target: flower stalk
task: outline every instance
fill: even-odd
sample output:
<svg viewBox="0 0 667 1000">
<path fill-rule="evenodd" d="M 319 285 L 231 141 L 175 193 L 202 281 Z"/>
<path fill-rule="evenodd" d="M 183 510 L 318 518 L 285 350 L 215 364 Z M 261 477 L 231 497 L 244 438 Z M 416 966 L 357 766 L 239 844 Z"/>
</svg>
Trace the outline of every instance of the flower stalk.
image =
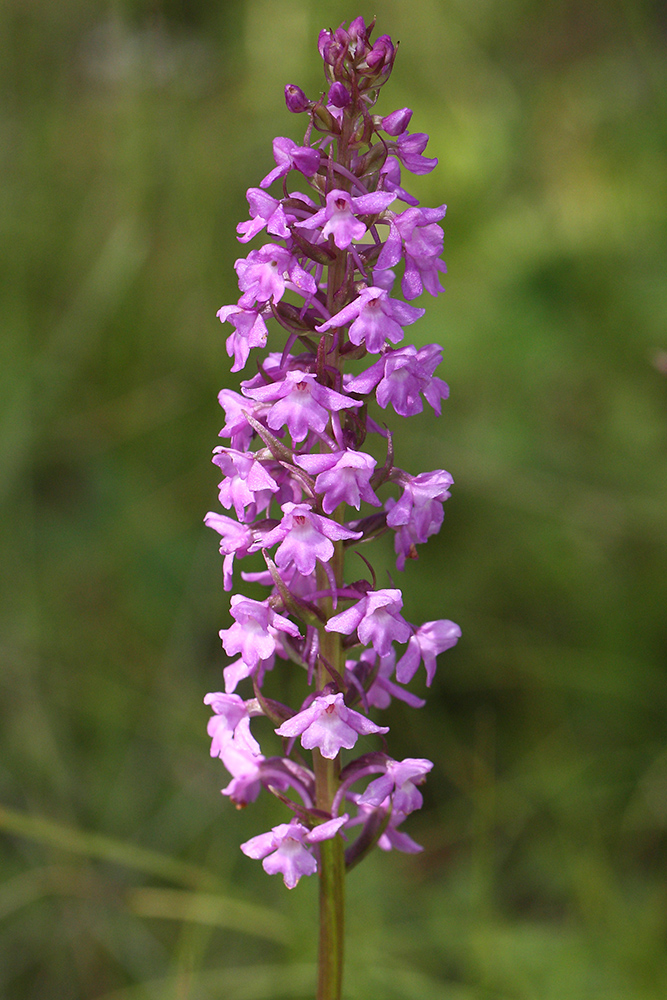
<svg viewBox="0 0 667 1000">
<path fill-rule="evenodd" d="M 424 291 L 440 294 L 443 206 L 425 209 L 401 184 L 401 169 L 423 175 L 438 162 L 423 155 L 429 137 L 407 131 L 413 113 L 405 107 L 380 117 L 374 109 L 397 53 L 388 35 L 371 42 L 372 27 L 360 17 L 334 31 L 321 31 L 318 42 L 329 90 L 313 102 L 294 84 L 284 90 L 288 109 L 309 119 L 302 146 L 283 136 L 273 140 L 275 167 L 247 195 L 251 218 L 236 227 L 241 244 L 264 233 L 266 242 L 235 262 L 241 297 L 217 313 L 233 330 L 226 342 L 234 373 L 246 368 L 253 351 L 257 367 L 236 392 L 224 388 L 218 397 L 226 420 L 212 461 L 221 469 L 220 504 L 236 516 L 209 511 L 204 521 L 220 535 L 225 591 L 235 590 L 235 560 L 250 560 L 240 579 L 268 587 L 268 597 L 256 601 L 236 591 L 231 595 L 231 625 L 220 632 L 224 650 L 234 659 L 224 670 L 225 691 L 209 694 L 211 754 L 220 758 L 232 777 L 222 793 L 240 808 L 255 800 L 264 788 L 284 803 L 287 821 L 241 845 L 243 852 L 293 889 L 304 875 L 320 875 L 320 937 L 317 1000 L 341 1000 L 343 964 L 345 874 L 376 846 L 413 853 L 422 850 L 399 826 L 422 802 L 420 787 L 433 763 L 422 758 L 394 761 L 385 750 L 386 728 L 370 718 L 396 698 L 417 709 L 425 702 L 406 688 L 422 663 L 430 686 L 438 655 L 458 642 L 460 628 L 446 618 L 416 626 L 403 619 L 401 589 L 380 585 L 367 556 L 358 550 L 353 573 L 368 569 L 370 578 L 351 578 L 346 552 L 387 533 L 393 533 L 398 571 L 418 556 L 417 547 L 439 530 L 453 478 L 444 469 L 413 474 L 395 466 L 391 432 L 372 413 L 390 407 L 402 419 L 422 411 L 424 399 L 438 415 L 449 389 L 434 373 L 443 355 L 439 345 L 404 345 L 405 330 L 426 311 L 409 303 Z M 270 697 L 271 672 L 278 668 L 303 672 L 307 685 L 301 705 L 293 708 Z M 251 718 L 265 714 L 282 740 L 283 754 L 265 757 L 251 730 Z M 379 738 L 384 748 L 347 760 L 358 741 Z M 279 350 L 257 356 L 267 345 L 271 319 L 280 333 Z M 391 295 L 398 266 L 403 299 Z M 240 685 L 251 686 L 251 698 L 235 693 Z M 267 193 L 280 180 L 283 197 Z M 310 766 L 304 765 L 301 750 L 313 753 Z M 406 647 L 397 660 L 396 644 Z"/>
<path fill-rule="evenodd" d="M 320 845 L 319 868 L 319 922 L 318 977 L 316 1000 L 337 1000 L 341 997 L 344 955 L 345 901 L 345 865 L 343 841 L 339 834 Z M 333 805 L 340 783 L 340 754 L 331 760 L 324 757 L 318 749 L 313 748 L 316 806 L 331 816 Z M 316 684 L 317 690 L 324 690 L 331 679 L 327 664 L 340 676 L 343 672 L 341 636 L 323 629 L 319 632 L 320 654 Z M 344 561 L 342 542 L 336 542 L 332 559 L 332 569 L 337 589 L 343 586 L 342 572 Z M 332 596 L 324 596 L 319 603 L 328 621 L 332 614 Z M 327 586 L 324 571 L 318 567 L 318 585 Z"/>
<path fill-rule="evenodd" d="M 320 905 L 320 916 L 318 962 L 318 976 L 316 1000 L 340 1000 L 342 993 L 344 955 L 345 893 L 345 860 L 342 840 L 340 835 L 322 843 L 320 847 L 319 895 Z"/>
</svg>

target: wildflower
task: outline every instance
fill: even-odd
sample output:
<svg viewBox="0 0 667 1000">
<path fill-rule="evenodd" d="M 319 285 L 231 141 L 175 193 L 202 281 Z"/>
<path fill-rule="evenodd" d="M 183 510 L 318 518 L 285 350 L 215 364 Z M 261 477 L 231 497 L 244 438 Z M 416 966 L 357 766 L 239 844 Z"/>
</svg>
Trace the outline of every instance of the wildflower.
<svg viewBox="0 0 667 1000">
<path fill-rule="evenodd" d="M 353 239 L 361 239 L 367 231 L 367 225 L 357 217 L 380 213 L 394 201 L 396 196 L 392 193 L 379 192 L 352 198 L 345 190 L 334 189 L 326 195 L 326 206 L 305 221 L 296 223 L 296 227 L 306 227 L 310 229 L 322 226 L 321 232 L 323 239 L 331 235 L 338 249 L 348 249 Z"/>
<path fill-rule="evenodd" d="M 269 429 L 279 430 L 286 425 L 294 442 L 298 443 L 304 439 L 311 430 L 318 434 L 324 431 L 332 414 L 341 410 L 359 407 L 360 402 L 323 385 L 317 379 L 315 374 L 295 369 L 285 371 L 283 379 L 267 385 L 257 387 L 243 386 L 248 397 L 270 405 L 266 418 Z"/>
<path fill-rule="evenodd" d="M 223 746 L 232 739 L 240 722 L 249 715 L 245 701 L 235 694 L 224 694 L 217 692 L 205 695 L 204 703 L 212 706 L 215 714 L 210 719 L 208 725 L 208 734 L 212 739 L 211 756 L 219 756 Z"/>
<path fill-rule="evenodd" d="M 378 726 L 363 715 L 346 707 L 341 693 L 317 696 L 309 707 L 291 718 L 276 730 L 276 734 L 287 737 L 301 736 L 301 743 L 304 749 L 319 748 L 323 756 L 329 759 L 334 759 L 342 748 L 353 749 L 359 735 L 365 735 L 389 732 L 388 727 Z"/>
<path fill-rule="evenodd" d="M 427 677 L 427 686 L 431 685 L 435 675 L 436 665 L 436 656 L 455 645 L 462 634 L 458 625 L 448 620 L 443 620 L 427 622 L 418 628 L 410 638 L 407 649 L 397 665 L 397 678 L 400 683 L 408 683 L 414 675 L 421 661 L 423 661 Z"/>
<path fill-rule="evenodd" d="M 359 799 L 360 803 L 378 806 L 391 794 L 392 809 L 403 815 L 407 815 L 413 811 L 420 808 L 423 802 L 422 796 L 416 786 L 424 781 L 427 773 L 432 769 L 433 764 L 430 760 L 407 758 L 401 762 L 388 760 L 385 774 L 371 782 Z"/>
<path fill-rule="evenodd" d="M 398 343 L 403 339 L 404 333 L 401 324 L 408 325 L 414 322 L 424 314 L 425 310 L 414 307 L 399 300 L 390 299 L 386 290 L 374 286 L 362 290 L 357 298 L 333 317 L 316 329 L 321 333 L 334 328 L 339 328 L 351 323 L 348 333 L 350 341 L 357 345 L 364 344 L 369 353 L 380 353 L 387 342 Z"/>
<path fill-rule="evenodd" d="M 302 876 L 313 874 L 317 871 L 317 863 L 310 847 L 334 836 L 346 822 L 349 817 L 345 815 L 321 824 L 310 830 L 298 820 L 294 819 L 289 823 L 276 826 L 268 833 L 256 836 L 241 845 L 241 850 L 249 857 L 263 860 L 263 868 L 269 874 L 282 873 L 287 888 L 294 888 Z"/>
<path fill-rule="evenodd" d="M 299 635 L 298 627 L 288 619 L 276 613 L 267 603 L 255 601 L 236 594 L 231 597 L 231 613 L 236 623 L 228 629 L 223 629 L 220 633 L 225 651 L 229 654 L 240 652 L 245 663 L 252 667 L 273 654 L 276 648 L 276 632 L 283 631 L 295 636 Z"/>
<path fill-rule="evenodd" d="M 284 137 L 279 137 L 273 140 L 273 150 L 276 167 L 260 181 L 260 188 L 268 188 L 274 180 L 287 174 L 293 169 L 300 171 L 304 176 L 311 177 L 315 174 L 319 166 L 321 157 L 319 151 L 315 150 L 308 146 L 299 147 L 292 139 Z"/>
<path fill-rule="evenodd" d="M 399 613 L 402 607 L 402 595 L 399 589 L 386 589 L 375 592 L 370 592 L 353 606 L 329 619 L 325 626 L 326 631 L 333 631 L 348 635 L 356 630 L 360 642 L 365 645 L 371 643 L 380 656 L 385 655 L 391 650 L 393 641 L 406 642 L 411 634 L 410 626 Z"/>
<path fill-rule="evenodd" d="M 322 506 L 325 514 L 331 514 L 341 503 L 345 503 L 359 510 L 362 501 L 378 507 L 382 504 L 369 484 L 376 465 L 375 459 L 365 453 L 348 450 L 301 455 L 296 458 L 296 463 L 308 472 L 317 475 L 315 482 L 315 491 L 322 496 Z"/>
<path fill-rule="evenodd" d="M 233 660 L 224 667 L 224 692 L 209 693 L 211 750 L 230 774 L 222 793 L 241 809 L 266 790 L 292 811 L 290 820 L 244 842 L 241 850 L 293 889 L 304 875 L 322 875 L 321 996 L 340 1000 L 339 962 L 330 960 L 342 940 L 341 873 L 374 846 L 413 853 L 422 849 L 399 826 L 423 803 L 420 788 L 433 765 L 423 757 L 394 761 L 384 750 L 368 749 L 342 766 L 341 754 L 356 749 L 360 735 L 376 746 L 390 731 L 370 716 L 396 699 L 417 710 L 425 701 L 405 688 L 423 663 L 428 686 L 434 680 L 437 657 L 457 642 L 461 629 L 447 618 L 414 625 L 403 617 L 403 594 L 391 579 L 384 587 L 365 554 L 376 535 L 392 532 L 398 570 L 440 528 L 453 481 L 447 470 L 407 471 L 395 465 L 391 432 L 380 421 L 376 407 L 406 418 L 423 411 L 425 401 L 438 415 L 450 389 L 435 372 L 442 360 L 442 347 L 405 343 L 406 330 L 426 313 L 411 301 L 424 292 L 436 297 L 441 291 L 444 205 L 423 208 L 406 187 L 401 172 L 426 174 L 438 163 L 426 154 L 427 134 L 407 131 L 413 115 L 409 107 L 378 115 L 374 109 L 397 53 L 389 35 L 371 40 L 373 25 L 360 18 L 318 36 L 327 87 L 316 101 L 292 83 L 284 89 L 288 110 L 308 117 L 303 143 L 281 135 L 273 140 L 273 166 L 247 194 L 249 218 L 236 226 L 240 245 L 266 240 L 234 261 L 240 297 L 219 310 L 234 373 L 253 367 L 238 389 L 219 392 L 225 422 L 212 460 L 222 474 L 218 499 L 226 513 L 208 512 L 204 522 L 219 534 L 225 591 L 233 590 L 236 561 L 252 556 L 265 564 L 240 574 L 250 586 L 269 589 L 263 600 L 231 593 L 231 624 L 220 631 L 223 648 Z M 278 668 L 296 673 L 285 689 L 304 688 L 295 707 L 274 701 L 264 680 Z M 251 725 L 262 714 L 283 742 L 281 756 L 265 756 Z M 366 450 L 366 438 L 384 441 L 387 456 L 381 461 Z M 266 353 L 273 326 L 281 339 Z M 301 754 L 312 750 L 312 769 Z M 356 550 L 354 563 L 345 558 L 348 549 Z M 367 565 L 369 580 L 357 575 Z"/>
<path fill-rule="evenodd" d="M 316 514 L 307 503 L 296 504 L 289 502 L 282 506 L 284 516 L 280 524 L 264 537 L 264 545 L 268 547 L 278 542 L 280 543 L 276 554 L 276 562 L 279 567 L 285 569 L 294 565 L 301 575 L 306 576 L 314 571 L 317 559 L 323 563 L 328 563 L 334 554 L 333 540 L 361 538 L 361 533 L 346 528 L 334 521 Z"/>
</svg>

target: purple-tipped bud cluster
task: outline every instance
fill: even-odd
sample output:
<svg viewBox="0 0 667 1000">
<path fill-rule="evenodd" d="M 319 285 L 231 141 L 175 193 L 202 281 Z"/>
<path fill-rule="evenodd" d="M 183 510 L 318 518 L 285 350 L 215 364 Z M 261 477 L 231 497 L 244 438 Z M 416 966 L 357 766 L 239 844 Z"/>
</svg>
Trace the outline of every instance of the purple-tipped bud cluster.
<svg viewBox="0 0 667 1000">
<path fill-rule="evenodd" d="M 224 669 L 225 691 L 205 696 L 214 713 L 209 723 L 212 755 L 219 757 L 232 778 L 222 792 L 241 808 L 266 789 L 283 801 L 292 819 L 241 845 L 247 856 L 262 859 L 267 873 L 281 872 L 288 887 L 318 870 L 318 844 L 341 835 L 350 866 L 375 846 L 412 852 L 421 849 L 398 826 L 423 803 L 419 787 L 433 764 L 423 759 L 393 760 L 386 751 L 386 728 L 370 717 L 396 698 L 417 709 L 425 702 L 404 688 L 423 663 L 427 686 L 433 682 L 437 656 L 457 642 L 461 630 L 447 619 L 413 625 L 404 618 L 401 590 L 378 583 L 363 544 L 387 532 L 393 535 L 398 570 L 418 557 L 417 547 L 439 530 L 453 478 L 444 470 L 408 472 L 395 465 L 391 433 L 371 415 L 377 406 L 405 417 L 421 412 L 425 400 L 438 415 L 449 388 L 435 373 L 443 352 L 436 343 L 419 348 L 404 342 L 405 328 L 419 321 L 426 310 L 408 303 L 424 291 L 439 295 L 445 207 L 423 208 L 402 186 L 401 169 L 420 175 L 433 169 L 438 161 L 423 154 L 429 137 L 407 131 L 413 113 L 405 107 L 380 117 L 371 112 L 392 68 L 397 49 L 386 35 L 371 43 L 372 27 L 358 17 L 347 27 L 321 32 L 318 44 L 329 89 L 315 102 L 292 84 L 285 91 L 288 110 L 309 115 L 303 144 L 281 136 L 273 141 L 274 168 L 247 192 L 250 218 L 236 227 L 242 245 L 258 237 L 263 242 L 235 262 L 240 294 L 237 304 L 222 306 L 217 316 L 232 328 L 225 344 L 235 372 L 250 369 L 237 392 L 225 389 L 218 396 L 226 419 L 213 460 L 222 472 L 218 498 L 226 513 L 209 512 L 204 522 L 219 533 L 226 591 L 241 587 L 234 561 L 255 557 L 239 579 L 269 588 L 263 601 L 235 592 L 231 598 L 231 624 L 220 633 L 225 652 L 236 658 Z M 277 667 L 302 674 L 304 700 L 293 708 L 270 698 L 265 679 Z M 251 729 L 251 718 L 266 716 L 282 743 L 282 755 L 264 756 Z M 264 353 L 271 325 L 277 333 L 275 351 Z M 398 267 L 403 300 L 392 295 Z M 326 790 L 321 787 L 322 765 L 329 767 Z M 236 693 L 239 685 L 248 685 L 248 698 Z M 305 762 L 303 751 L 312 751 L 312 766 Z M 348 760 L 360 743 L 361 757 Z"/>
<path fill-rule="evenodd" d="M 388 36 L 382 36 L 371 45 L 370 36 L 374 27 L 375 20 L 368 27 L 361 16 L 352 21 L 347 31 L 343 25 L 334 31 L 324 30 L 319 33 L 318 49 L 324 62 L 325 76 L 334 83 L 347 84 L 350 90 L 360 94 L 380 87 L 388 78 L 391 72 L 396 53 L 396 48 Z"/>
</svg>

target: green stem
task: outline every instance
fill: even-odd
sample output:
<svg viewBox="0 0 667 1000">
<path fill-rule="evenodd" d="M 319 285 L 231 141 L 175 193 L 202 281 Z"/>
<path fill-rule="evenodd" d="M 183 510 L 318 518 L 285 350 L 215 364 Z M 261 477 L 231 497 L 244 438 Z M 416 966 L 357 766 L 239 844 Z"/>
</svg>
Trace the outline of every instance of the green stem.
<svg viewBox="0 0 667 1000">
<path fill-rule="evenodd" d="M 320 846 L 320 927 L 318 973 L 317 1000 L 340 1000 L 342 993 L 342 987 L 344 952 L 344 889 L 345 867 L 342 837 L 338 834 L 333 839 L 322 842 Z"/>
<path fill-rule="evenodd" d="M 317 1000 L 341 1000 L 344 959 L 345 860 L 342 836 L 338 835 L 320 844 L 319 878 L 320 882 L 320 922 Z M 313 749 L 313 761 L 316 783 L 316 807 L 331 814 L 334 797 L 339 786 L 340 754 L 333 760 L 325 759 L 318 750 Z M 344 669 L 344 653 L 340 634 L 319 629 L 320 656 L 341 675 Z M 335 295 L 345 280 L 347 252 L 341 250 L 329 267 L 327 285 L 327 303 L 329 311 L 333 311 Z M 330 564 L 336 587 L 342 587 L 344 580 L 344 553 L 342 541 L 334 544 L 334 553 Z M 346 167 L 350 165 L 348 147 L 350 125 L 346 115 L 337 147 L 337 161 Z M 317 668 L 316 687 L 320 692 L 332 678 L 321 658 Z M 329 581 L 322 565 L 317 563 L 318 589 L 325 590 L 329 587 Z M 333 615 L 333 601 L 331 597 L 321 598 L 320 607 L 328 619 Z M 338 349 L 328 350 L 327 359 L 329 365 L 340 366 Z M 345 505 L 341 504 L 332 517 L 341 523 L 344 519 Z M 341 186 L 348 188 L 350 183 L 343 179 Z"/>
<path fill-rule="evenodd" d="M 334 838 L 321 842 L 319 871 L 320 885 L 320 923 L 317 1000 L 341 1000 L 344 954 L 344 889 L 345 867 L 343 841 L 338 833 Z M 316 783 L 316 807 L 331 814 L 333 800 L 339 786 L 340 756 L 330 761 L 314 748 L 313 761 Z M 320 653 L 338 673 L 343 670 L 343 652 L 340 635 L 322 630 L 320 632 Z M 332 565 L 337 584 L 342 581 L 343 548 L 341 542 L 336 542 Z M 317 669 L 317 689 L 322 690 L 331 677 L 321 661 Z M 320 601 L 328 618 L 332 613 L 332 600 L 329 596 Z M 318 565 L 318 574 L 322 572 L 322 584 L 326 586 L 324 573 Z"/>
</svg>

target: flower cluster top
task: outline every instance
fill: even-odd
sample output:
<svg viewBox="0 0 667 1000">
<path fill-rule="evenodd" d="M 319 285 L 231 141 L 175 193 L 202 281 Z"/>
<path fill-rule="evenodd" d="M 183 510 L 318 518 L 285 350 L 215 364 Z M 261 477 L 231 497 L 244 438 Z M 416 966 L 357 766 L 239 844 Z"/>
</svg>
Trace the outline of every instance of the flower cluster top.
<svg viewBox="0 0 667 1000">
<path fill-rule="evenodd" d="M 369 402 L 406 418 L 421 411 L 425 400 L 438 415 L 449 388 L 435 373 L 443 351 L 436 343 L 419 348 L 404 342 L 404 328 L 416 322 L 426 310 L 409 303 L 425 290 L 435 297 L 441 290 L 444 205 L 426 209 L 401 186 L 403 169 L 419 175 L 433 170 L 438 160 L 424 156 L 428 136 L 407 131 L 413 113 L 405 107 L 382 116 L 373 113 L 379 90 L 391 73 L 397 49 L 387 35 L 371 43 L 372 26 L 359 17 L 346 27 L 320 33 L 318 46 L 329 87 L 316 102 L 294 85 L 285 89 L 288 110 L 308 116 L 303 144 L 282 136 L 273 141 L 274 168 L 247 195 L 250 218 L 236 227 L 241 244 L 260 237 L 264 242 L 234 263 L 241 297 L 217 313 L 232 329 L 225 344 L 235 373 L 255 364 L 237 392 L 224 388 L 218 397 L 226 418 L 213 459 L 222 473 L 218 499 L 228 514 L 209 512 L 204 521 L 220 535 L 225 590 L 235 590 L 235 560 L 261 552 L 264 568 L 240 577 L 271 588 L 261 602 L 234 592 L 231 598 L 232 625 L 220 632 L 225 651 L 235 660 L 224 669 L 225 691 L 210 694 L 212 754 L 221 758 L 232 779 L 223 791 L 239 808 L 254 800 L 263 787 L 284 800 L 292 820 L 241 845 L 248 856 L 262 859 L 267 873 L 281 872 L 288 887 L 317 870 L 318 843 L 360 828 L 345 854 L 351 865 L 373 846 L 413 851 L 420 847 L 397 827 L 422 802 L 418 788 L 433 764 L 425 759 L 394 760 L 383 750 L 371 750 L 342 766 L 341 753 L 355 748 L 359 737 L 389 732 L 369 718 L 372 708 L 385 708 L 393 696 L 416 708 L 424 702 L 404 688 L 423 662 L 429 686 L 433 679 L 437 655 L 456 643 L 461 630 L 448 619 L 413 626 L 402 617 L 402 592 L 392 585 L 382 588 L 365 556 L 347 562 L 354 574 L 368 570 L 370 578 L 347 580 L 344 553 L 387 531 L 393 532 L 398 570 L 440 526 L 453 478 L 443 469 L 412 474 L 394 465 L 391 433 L 369 415 Z M 303 672 L 309 691 L 296 711 L 267 697 L 264 678 L 277 662 Z M 283 742 L 283 756 L 265 757 L 250 730 L 250 718 L 267 715 Z M 316 763 L 335 760 L 335 793 L 323 804 Z M 279 350 L 265 354 L 271 319 L 283 331 Z M 253 697 L 245 699 L 236 693 L 241 682 L 253 684 Z M 399 265 L 402 300 L 392 293 Z M 295 744 L 315 755 L 309 768 Z M 368 437 L 377 456 L 363 450 Z"/>
</svg>

